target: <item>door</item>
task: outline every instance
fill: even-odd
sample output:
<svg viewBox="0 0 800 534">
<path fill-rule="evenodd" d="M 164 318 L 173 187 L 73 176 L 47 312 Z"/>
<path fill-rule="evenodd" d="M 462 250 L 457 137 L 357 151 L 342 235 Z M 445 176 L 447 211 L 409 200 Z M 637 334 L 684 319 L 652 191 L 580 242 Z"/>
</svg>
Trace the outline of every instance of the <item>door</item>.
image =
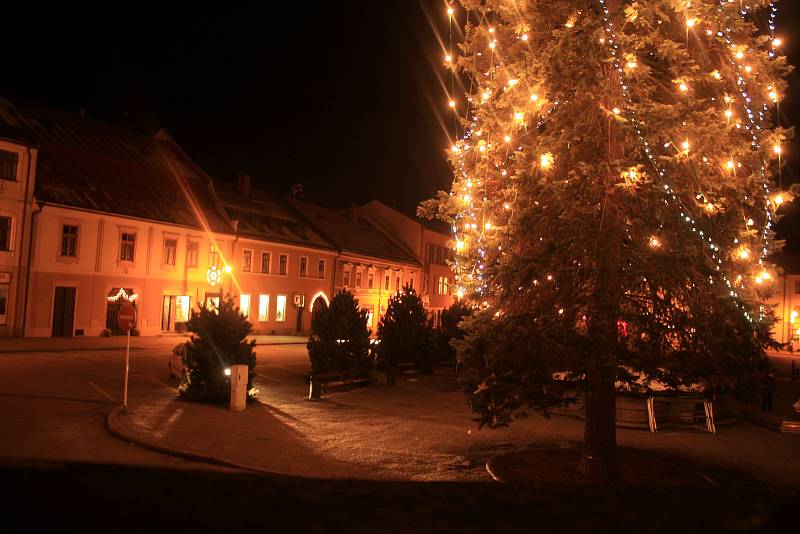
<svg viewBox="0 0 800 534">
<path fill-rule="evenodd" d="M 55 292 L 53 314 L 52 337 L 71 337 L 73 334 L 74 312 L 76 287 L 56 287 Z"/>
<path fill-rule="evenodd" d="M 162 319 L 161 330 L 165 332 L 169 332 L 174 330 L 175 296 L 164 295 L 163 300 Z"/>
</svg>

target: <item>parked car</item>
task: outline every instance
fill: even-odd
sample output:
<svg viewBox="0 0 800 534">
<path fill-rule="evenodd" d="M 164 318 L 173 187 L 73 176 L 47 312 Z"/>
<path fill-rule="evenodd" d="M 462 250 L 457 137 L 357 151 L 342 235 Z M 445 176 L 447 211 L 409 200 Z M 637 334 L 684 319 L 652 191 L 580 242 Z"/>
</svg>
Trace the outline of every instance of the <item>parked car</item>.
<svg viewBox="0 0 800 534">
<path fill-rule="evenodd" d="M 186 342 L 182 342 L 173 347 L 170 352 L 168 360 L 168 364 L 169 374 L 171 378 L 179 378 L 183 379 L 186 373 L 186 370 L 184 362 L 184 358 L 186 354 L 186 348 L 187 344 Z"/>
</svg>

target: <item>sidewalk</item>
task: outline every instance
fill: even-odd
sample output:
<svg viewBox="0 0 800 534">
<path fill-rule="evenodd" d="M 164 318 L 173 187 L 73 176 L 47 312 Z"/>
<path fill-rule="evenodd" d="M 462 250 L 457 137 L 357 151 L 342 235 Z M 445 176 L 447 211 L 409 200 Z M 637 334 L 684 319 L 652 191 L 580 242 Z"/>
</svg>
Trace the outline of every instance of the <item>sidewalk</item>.
<svg viewBox="0 0 800 534">
<path fill-rule="evenodd" d="M 583 422 L 569 417 L 542 418 L 536 413 L 501 430 L 477 429 L 451 372 L 439 371 L 434 375 L 400 379 L 394 389 L 377 384 L 361 389 L 330 394 L 323 402 L 306 402 L 307 387 L 300 374 L 292 381 L 265 376 L 259 378 L 260 402 L 248 405 L 245 412 L 232 413 L 221 407 L 186 402 L 164 388 L 154 397 L 131 401 L 135 414 L 123 415 L 116 409 L 108 417 L 108 429 L 119 437 L 160 451 L 265 472 L 316 478 L 354 478 L 379 480 L 490 481 L 485 462 L 497 454 L 549 444 L 577 443 L 583 436 Z M 800 486 L 800 437 L 774 432 L 745 422 L 721 428 L 716 436 L 703 431 L 681 430 L 652 433 L 639 430 L 618 429 L 619 446 L 673 456 L 692 464 L 739 471 L 763 482 Z"/>
<path fill-rule="evenodd" d="M 0 353 L 67 352 L 96 351 L 125 349 L 126 344 L 126 336 L 98 337 L 46 338 L 0 338 Z M 169 334 L 156 336 L 131 336 L 131 350 L 163 348 L 167 349 L 177 344 L 189 340 L 189 334 Z M 255 340 L 258 345 L 307 344 L 308 338 L 304 336 L 268 335 L 257 335 L 248 337 Z"/>
</svg>

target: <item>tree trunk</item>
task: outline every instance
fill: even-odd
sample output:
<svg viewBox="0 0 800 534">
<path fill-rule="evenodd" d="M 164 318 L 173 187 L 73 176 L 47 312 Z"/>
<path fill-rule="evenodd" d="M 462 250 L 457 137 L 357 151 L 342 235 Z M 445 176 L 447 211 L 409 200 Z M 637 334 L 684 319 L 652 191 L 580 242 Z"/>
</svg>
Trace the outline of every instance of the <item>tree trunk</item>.
<svg viewBox="0 0 800 534">
<path fill-rule="evenodd" d="M 585 418 L 583 450 L 578 470 L 580 474 L 591 480 L 604 481 L 613 480 L 619 477 L 616 450 L 616 405 L 615 370 L 612 366 L 598 369 L 587 376 L 585 395 Z"/>
</svg>

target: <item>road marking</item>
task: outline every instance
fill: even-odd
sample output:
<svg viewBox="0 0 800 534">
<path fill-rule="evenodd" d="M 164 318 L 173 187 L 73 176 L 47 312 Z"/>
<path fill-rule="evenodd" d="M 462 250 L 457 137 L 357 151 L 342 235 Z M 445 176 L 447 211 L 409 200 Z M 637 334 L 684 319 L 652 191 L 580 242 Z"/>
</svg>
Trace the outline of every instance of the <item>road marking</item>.
<svg viewBox="0 0 800 534">
<path fill-rule="evenodd" d="M 257 378 L 265 378 L 263 379 L 271 380 L 277 382 L 281 382 L 281 380 L 262 374 L 257 374 Z"/>
<path fill-rule="evenodd" d="M 171 386 L 160 380 L 150 375 L 149 378 L 172 392 L 173 392 L 177 389 L 175 387 Z"/>
<path fill-rule="evenodd" d="M 309 371 L 304 371 L 280 365 L 272 364 L 258 364 L 255 368 L 262 367 L 267 367 L 281 369 L 289 371 L 294 373 L 306 375 Z"/>
<path fill-rule="evenodd" d="M 88 381 L 89 384 L 102 395 L 110 401 L 115 402 L 114 398 L 110 395 L 103 389 L 92 381 Z"/>
</svg>

